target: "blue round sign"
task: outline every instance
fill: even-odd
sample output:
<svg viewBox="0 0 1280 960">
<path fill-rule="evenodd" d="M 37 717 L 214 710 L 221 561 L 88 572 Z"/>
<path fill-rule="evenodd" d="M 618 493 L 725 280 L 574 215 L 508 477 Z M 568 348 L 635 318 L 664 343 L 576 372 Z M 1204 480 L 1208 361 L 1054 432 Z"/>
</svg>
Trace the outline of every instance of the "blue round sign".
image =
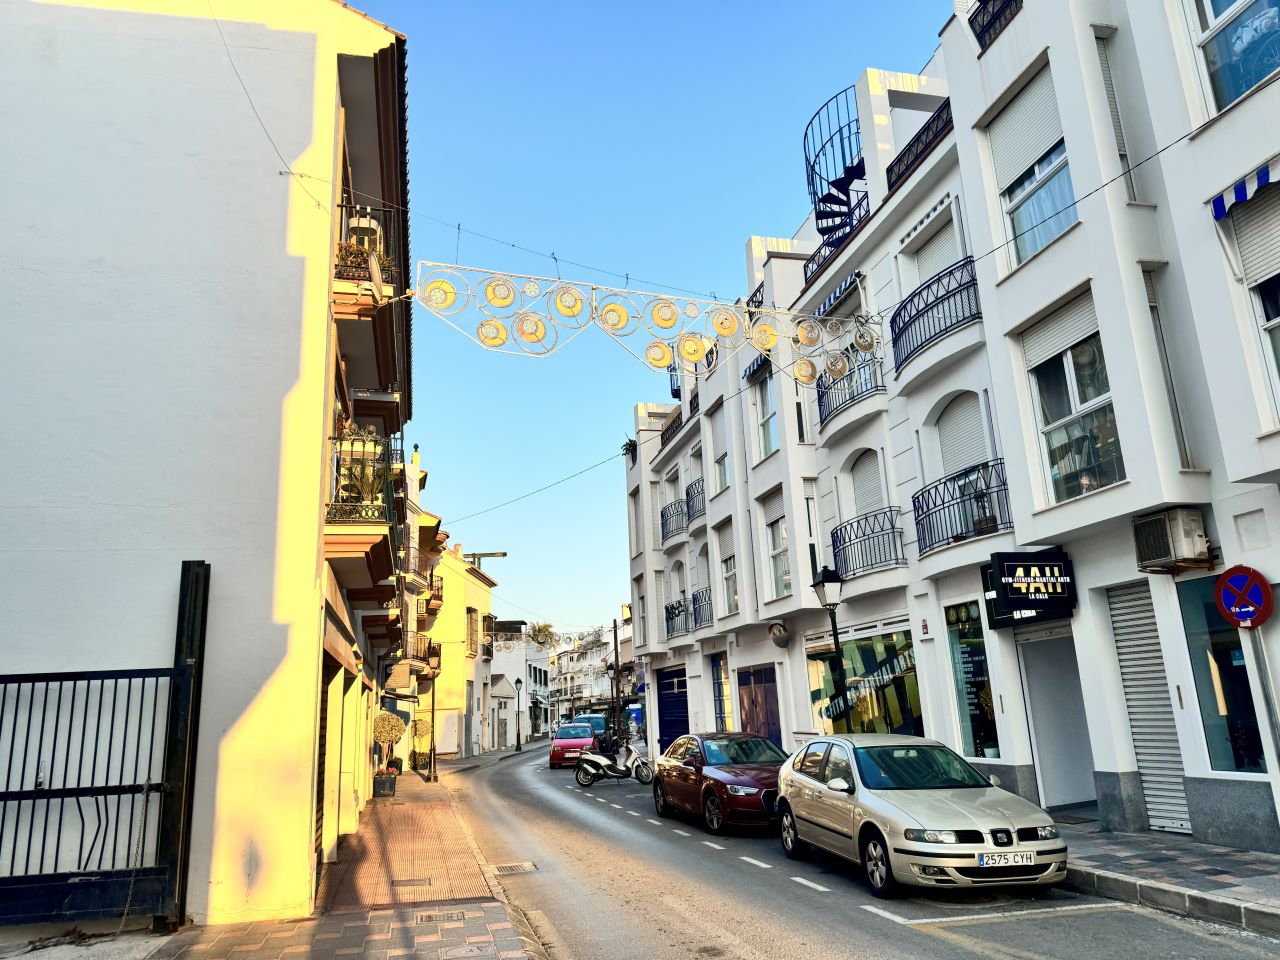
<svg viewBox="0 0 1280 960">
<path fill-rule="evenodd" d="M 1231 625 L 1248 628 L 1260 626 L 1271 615 L 1274 602 L 1272 588 L 1267 578 L 1253 568 L 1238 565 L 1230 568 L 1220 575 L 1215 584 L 1215 600 L 1220 613 Z"/>
</svg>

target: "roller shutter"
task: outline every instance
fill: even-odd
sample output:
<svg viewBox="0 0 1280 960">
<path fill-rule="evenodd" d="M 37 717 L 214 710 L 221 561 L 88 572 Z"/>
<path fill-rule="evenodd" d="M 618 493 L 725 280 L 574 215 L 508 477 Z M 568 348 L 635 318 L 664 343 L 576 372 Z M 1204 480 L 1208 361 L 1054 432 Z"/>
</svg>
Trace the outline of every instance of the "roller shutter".
<svg viewBox="0 0 1280 960">
<path fill-rule="evenodd" d="M 1148 582 L 1142 582 L 1107 589 L 1108 606 L 1116 647 L 1133 743 L 1151 829 L 1188 833 L 1191 831 L 1184 784 L 1184 771 Z"/>
<path fill-rule="evenodd" d="M 735 554 L 735 547 L 733 529 L 731 523 L 726 523 L 722 526 L 717 528 L 717 532 L 720 557 L 722 561 Z"/>
<path fill-rule="evenodd" d="M 1030 81 L 988 126 L 987 132 L 998 189 L 1002 192 L 1062 138 L 1062 129 L 1050 69 L 1046 67 Z"/>
<path fill-rule="evenodd" d="M 918 280 L 922 283 L 954 264 L 959 259 L 954 226 L 949 222 L 917 250 L 916 257 Z"/>
<path fill-rule="evenodd" d="M 1118 152 L 1123 155 L 1127 154 L 1125 142 L 1111 69 L 1109 61 L 1109 53 L 1106 39 L 1102 37 L 1096 37 L 1097 49 L 1102 77 L 1117 146 Z"/>
<path fill-rule="evenodd" d="M 717 460 L 728 452 L 725 422 L 725 411 L 723 407 L 711 413 L 710 424 L 712 455 L 712 461 Z"/>
<path fill-rule="evenodd" d="M 1247 284 L 1253 286 L 1280 272 L 1280 187 L 1274 185 L 1261 189 L 1251 200 L 1234 206 L 1231 214 Z"/>
<path fill-rule="evenodd" d="M 878 456 L 874 451 L 866 451 L 857 458 L 852 467 L 852 477 L 854 501 L 854 517 L 883 509 L 884 503 Z"/>
<path fill-rule="evenodd" d="M 974 465 L 988 460 L 986 435 L 978 396 L 973 393 L 966 393 L 952 400 L 939 416 L 937 427 L 944 475 L 949 475 Z"/>
<path fill-rule="evenodd" d="M 1091 293 L 1086 293 L 1070 302 L 1023 333 L 1021 337 L 1024 359 L 1028 370 L 1085 339 L 1099 328 Z"/>
<path fill-rule="evenodd" d="M 785 512 L 785 504 L 783 490 L 781 487 L 764 498 L 761 504 L 766 525 L 783 516 Z"/>
</svg>

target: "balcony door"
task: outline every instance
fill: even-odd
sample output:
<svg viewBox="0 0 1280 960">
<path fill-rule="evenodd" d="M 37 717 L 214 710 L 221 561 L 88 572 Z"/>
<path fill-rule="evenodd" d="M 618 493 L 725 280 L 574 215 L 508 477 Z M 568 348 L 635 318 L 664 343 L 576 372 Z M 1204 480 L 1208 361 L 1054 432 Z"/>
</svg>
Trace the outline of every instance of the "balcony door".
<svg viewBox="0 0 1280 960">
<path fill-rule="evenodd" d="M 853 510 L 850 519 L 884 509 L 885 503 L 878 454 L 872 450 L 867 450 L 857 456 L 852 465 L 851 473 L 853 496 Z"/>
<path fill-rule="evenodd" d="M 943 475 L 948 476 L 980 463 L 985 463 L 989 458 L 987 438 L 979 397 L 976 393 L 966 392 L 950 401 L 940 414 L 936 424 Z"/>
</svg>

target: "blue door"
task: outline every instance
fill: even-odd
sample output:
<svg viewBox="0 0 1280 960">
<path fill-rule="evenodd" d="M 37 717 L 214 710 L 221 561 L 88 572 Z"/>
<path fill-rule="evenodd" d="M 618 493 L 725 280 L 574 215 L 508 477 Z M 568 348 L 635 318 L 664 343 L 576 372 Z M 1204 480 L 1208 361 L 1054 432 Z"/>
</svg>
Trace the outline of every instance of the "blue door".
<svg viewBox="0 0 1280 960">
<path fill-rule="evenodd" d="M 660 752 L 664 752 L 676 739 L 689 733 L 686 668 L 680 667 L 656 671 L 658 702 L 658 743 Z"/>
</svg>

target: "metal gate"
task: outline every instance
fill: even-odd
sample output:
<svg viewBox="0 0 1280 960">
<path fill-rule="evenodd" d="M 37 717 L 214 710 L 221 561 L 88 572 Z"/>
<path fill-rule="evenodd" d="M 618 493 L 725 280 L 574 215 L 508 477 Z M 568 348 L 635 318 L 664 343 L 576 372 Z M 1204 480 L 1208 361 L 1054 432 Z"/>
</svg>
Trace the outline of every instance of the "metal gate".
<svg viewBox="0 0 1280 960">
<path fill-rule="evenodd" d="M 1107 598 L 1134 747 L 1151 829 L 1189 833 L 1191 829 L 1185 791 L 1183 765 L 1149 586 L 1145 580 L 1132 584 L 1107 589 Z"/>
<path fill-rule="evenodd" d="M 0 769 L 5 777 L 0 795 L 0 923 L 62 922 L 147 915 L 172 925 L 184 919 L 197 722 L 210 565 L 189 560 L 183 563 L 174 666 L 170 667 L 0 675 Z"/>
</svg>

